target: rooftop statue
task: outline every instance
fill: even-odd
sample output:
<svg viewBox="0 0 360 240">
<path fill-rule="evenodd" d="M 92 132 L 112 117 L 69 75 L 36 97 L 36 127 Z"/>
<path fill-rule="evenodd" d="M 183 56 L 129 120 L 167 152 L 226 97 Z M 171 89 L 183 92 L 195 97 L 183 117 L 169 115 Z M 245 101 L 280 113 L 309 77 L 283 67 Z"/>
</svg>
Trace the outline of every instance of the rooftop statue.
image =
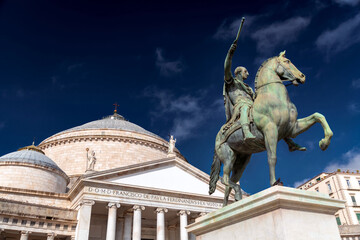
<svg viewBox="0 0 360 240">
<path fill-rule="evenodd" d="M 94 171 L 94 167 L 96 162 L 95 151 L 93 150 L 89 151 L 89 148 L 86 149 L 87 153 L 87 164 L 86 171 Z"/>
<path fill-rule="evenodd" d="M 174 151 L 176 140 L 173 135 L 171 135 L 169 140 L 168 153 L 169 154 L 174 154 Z"/>
<path fill-rule="evenodd" d="M 296 86 L 305 83 L 305 75 L 299 71 L 285 55 L 285 51 L 274 57 L 268 59 L 260 66 L 255 78 L 255 92 L 244 82 L 249 74 L 245 67 L 236 67 L 233 77 L 231 70 L 232 57 L 237 47 L 238 38 L 244 22 L 243 18 L 236 38 L 229 50 L 225 59 L 224 86 L 223 90 L 226 118 L 227 122 L 222 126 L 216 137 L 214 158 L 212 163 L 209 187 L 209 194 L 214 193 L 219 176 L 222 163 L 223 165 L 223 177 L 221 181 L 226 187 L 223 205 L 227 205 L 231 189 L 235 189 L 235 200 L 240 200 L 242 196 L 240 187 L 237 183 L 240 179 L 253 153 L 261 152 L 266 150 L 267 154 L 270 174 L 270 186 L 281 184 L 280 179 L 276 180 L 275 172 L 277 143 L 283 138 L 288 145 L 290 151 L 298 150 L 303 151 L 307 149 L 295 143 L 292 139 L 309 128 L 317 122 L 321 123 L 325 136 L 319 143 L 321 149 L 326 150 L 333 134 L 324 116 L 319 113 L 315 113 L 305 118 L 297 119 L 297 108 L 290 100 L 287 90 L 283 83 L 288 82 Z"/>
</svg>

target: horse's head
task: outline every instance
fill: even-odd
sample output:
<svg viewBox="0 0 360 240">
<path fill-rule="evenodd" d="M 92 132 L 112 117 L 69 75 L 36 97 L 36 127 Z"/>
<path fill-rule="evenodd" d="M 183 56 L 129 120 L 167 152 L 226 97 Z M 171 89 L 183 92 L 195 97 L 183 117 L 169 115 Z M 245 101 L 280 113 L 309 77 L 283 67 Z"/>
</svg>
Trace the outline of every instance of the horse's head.
<svg viewBox="0 0 360 240">
<path fill-rule="evenodd" d="M 285 51 L 282 51 L 277 58 L 278 63 L 276 68 L 276 72 L 281 79 L 281 80 L 286 81 L 291 81 L 296 87 L 300 82 L 301 84 L 305 83 L 305 75 L 301 72 L 293 65 L 289 59 L 285 57 Z"/>
</svg>

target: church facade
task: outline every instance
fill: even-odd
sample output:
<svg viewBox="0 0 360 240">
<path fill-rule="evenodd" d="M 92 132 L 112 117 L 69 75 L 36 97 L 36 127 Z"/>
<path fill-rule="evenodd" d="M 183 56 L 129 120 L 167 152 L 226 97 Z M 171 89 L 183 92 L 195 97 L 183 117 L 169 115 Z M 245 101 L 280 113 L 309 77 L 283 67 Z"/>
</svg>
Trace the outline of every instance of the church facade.
<svg viewBox="0 0 360 240">
<path fill-rule="evenodd" d="M 184 227 L 198 217 L 222 207 L 224 186 L 218 182 L 217 190 L 212 196 L 208 196 L 208 186 L 209 176 L 187 162 L 183 155 L 174 147 L 175 139 L 169 142 L 131 122 L 127 121 L 115 111 L 113 115 L 60 132 L 44 140 L 37 146 L 32 145 L 0 157 L 0 239 L 42 240 L 46 239 L 77 240 L 138 240 L 145 239 L 172 240 L 183 240 L 194 239 L 193 235 L 187 233 Z"/>
</svg>

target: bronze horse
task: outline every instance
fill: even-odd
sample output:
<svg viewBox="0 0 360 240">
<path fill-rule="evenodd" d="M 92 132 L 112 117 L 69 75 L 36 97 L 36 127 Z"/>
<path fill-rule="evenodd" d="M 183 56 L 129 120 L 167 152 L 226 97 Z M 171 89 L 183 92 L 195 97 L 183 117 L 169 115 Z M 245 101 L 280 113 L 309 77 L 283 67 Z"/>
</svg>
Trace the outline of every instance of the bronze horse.
<svg viewBox="0 0 360 240">
<path fill-rule="evenodd" d="M 286 88 L 282 82 L 289 81 L 296 85 L 305 83 L 305 75 L 298 70 L 285 55 L 285 51 L 278 56 L 273 57 L 265 61 L 260 67 L 256 75 L 255 82 L 255 89 L 256 97 L 251 112 L 253 119 L 253 123 L 251 127 L 252 132 L 257 138 L 250 142 L 245 142 L 243 138 L 243 133 L 241 129 L 237 130 L 230 135 L 226 137 L 221 129 L 217 135 L 215 145 L 215 152 L 211 169 L 209 188 L 209 195 L 214 192 L 218 181 L 222 162 L 223 166 L 223 177 L 221 181 L 226 187 L 223 206 L 226 206 L 231 189 L 235 189 L 235 200 L 240 200 L 242 196 L 240 185 L 236 184 L 240 179 L 253 153 L 261 152 L 266 150 L 267 154 L 270 174 L 270 186 L 277 184 L 275 174 L 275 167 L 277 159 L 276 151 L 278 141 L 285 138 L 293 138 L 307 130 L 317 122 L 321 124 L 323 128 L 325 136 L 319 143 L 319 147 L 323 150 L 326 150 L 330 143 L 331 138 L 333 134 L 324 116 L 319 113 L 315 113 L 307 117 L 301 119 L 297 119 L 297 110 L 295 105 L 291 102 Z"/>
</svg>

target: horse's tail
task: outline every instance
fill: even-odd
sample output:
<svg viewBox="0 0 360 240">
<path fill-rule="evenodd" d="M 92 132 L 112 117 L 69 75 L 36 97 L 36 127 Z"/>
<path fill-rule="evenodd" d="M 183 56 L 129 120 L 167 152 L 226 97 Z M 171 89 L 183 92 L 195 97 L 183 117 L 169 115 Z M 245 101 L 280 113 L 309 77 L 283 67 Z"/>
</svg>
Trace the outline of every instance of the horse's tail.
<svg viewBox="0 0 360 240">
<path fill-rule="evenodd" d="M 219 180 L 219 176 L 221 167 L 221 163 L 216 153 L 217 152 L 214 152 L 213 163 L 212 161 L 211 169 L 209 185 L 209 193 L 210 195 L 215 192 L 216 186 L 217 181 Z"/>
</svg>

